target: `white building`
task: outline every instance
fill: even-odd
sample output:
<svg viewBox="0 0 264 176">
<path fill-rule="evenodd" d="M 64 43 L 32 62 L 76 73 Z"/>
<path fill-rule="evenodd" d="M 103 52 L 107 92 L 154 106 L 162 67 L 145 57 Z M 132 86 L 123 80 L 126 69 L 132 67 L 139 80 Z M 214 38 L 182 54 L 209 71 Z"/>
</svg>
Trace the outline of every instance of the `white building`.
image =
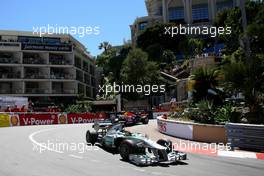
<svg viewBox="0 0 264 176">
<path fill-rule="evenodd" d="M 95 63 L 91 56 L 89 55 L 84 46 L 70 35 L 44 35 L 41 37 L 30 32 L 6 31 L 0 31 L 0 95 L 9 96 L 28 97 L 33 100 L 53 100 L 56 102 L 73 101 L 77 96 L 81 96 L 92 99 L 95 98 Z"/>
</svg>

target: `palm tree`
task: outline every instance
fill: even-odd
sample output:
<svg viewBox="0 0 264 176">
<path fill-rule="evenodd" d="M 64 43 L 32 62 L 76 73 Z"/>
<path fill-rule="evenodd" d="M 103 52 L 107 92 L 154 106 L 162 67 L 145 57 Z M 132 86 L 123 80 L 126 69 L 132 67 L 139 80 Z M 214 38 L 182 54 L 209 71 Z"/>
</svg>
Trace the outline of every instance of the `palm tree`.
<svg viewBox="0 0 264 176">
<path fill-rule="evenodd" d="M 110 49 L 112 47 L 110 43 L 106 41 L 105 41 L 101 43 L 100 44 L 98 47 L 100 50 L 104 49 L 104 52 L 107 52 L 109 48 Z"/>
<path fill-rule="evenodd" d="M 201 67 L 194 71 L 195 72 L 191 75 L 191 79 L 193 82 L 192 89 L 193 87 L 193 98 L 194 102 L 198 102 L 205 99 L 211 100 L 215 103 L 219 103 L 218 101 L 219 91 L 217 88 L 218 84 L 219 86 L 219 81 L 218 79 L 220 75 L 220 71 L 215 68 L 213 68 Z"/>
</svg>

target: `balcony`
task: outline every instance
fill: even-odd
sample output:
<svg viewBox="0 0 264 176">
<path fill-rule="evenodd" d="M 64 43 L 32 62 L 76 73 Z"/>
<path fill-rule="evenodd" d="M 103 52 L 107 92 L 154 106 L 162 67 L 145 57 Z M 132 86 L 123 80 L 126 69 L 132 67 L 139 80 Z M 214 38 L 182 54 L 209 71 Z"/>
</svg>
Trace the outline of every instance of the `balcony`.
<svg viewBox="0 0 264 176">
<path fill-rule="evenodd" d="M 73 89 L 62 89 L 64 90 L 58 89 L 53 89 L 52 92 L 52 94 L 74 94 L 77 92 Z"/>
<path fill-rule="evenodd" d="M 51 59 L 50 60 L 49 64 L 52 65 L 71 65 L 70 61 L 64 60 L 57 60 L 53 59 L 55 60 Z"/>
<path fill-rule="evenodd" d="M 23 93 L 22 89 L 10 90 L 11 89 L 6 90 L 4 89 L 0 89 L 0 94 L 22 94 Z"/>
<path fill-rule="evenodd" d="M 26 73 L 24 77 L 26 79 L 49 79 L 49 75 L 48 74 L 34 73 Z"/>
<path fill-rule="evenodd" d="M 19 64 L 19 63 L 18 59 L 17 59 L 10 57 L 1 57 L 0 55 L 0 64 Z"/>
<path fill-rule="evenodd" d="M 30 57 L 28 58 L 23 58 L 23 64 L 35 64 L 40 65 L 45 64 L 45 61 L 40 58 L 36 58 Z"/>
<path fill-rule="evenodd" d="M 61 55 L 51 54 L 49 60 L 49 64 L 52 65 L 71 65 L 71 62 L 70 61 L 66 59 L 64 55 Z"/>
<path fill-rule="evenodd" d="M 26 88 L 25 93 L 26 94 L 50 94 L 50 91 L 46 89 L 34 88 Z"/>
<path fill-rule="evenodd" d="M 64 79 L 73 80 L 74 78 L 75 77 L 71 74 L 59 73 L 51 73 L 50 78 L 51 79 Z"/>
<path fill-rule="evenodd" d="M 0 71 L 0 79 L 20 79 L 21 77 L 21 73 L 20 72 L 14 73 L 1 73 Z"/>
</svg>

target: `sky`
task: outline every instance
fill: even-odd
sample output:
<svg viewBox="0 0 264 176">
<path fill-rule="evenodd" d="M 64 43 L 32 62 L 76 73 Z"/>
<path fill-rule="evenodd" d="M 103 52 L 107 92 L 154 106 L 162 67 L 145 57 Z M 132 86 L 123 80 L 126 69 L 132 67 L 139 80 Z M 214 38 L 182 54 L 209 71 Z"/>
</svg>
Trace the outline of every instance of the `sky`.
<svg viewBox="0 0 264 176">
<path fill-rule="evenodd" d="M 146 16 L 147 14 L 144 0 L 45 0 L 41 1 L 33 0 L 1 0 L 0 3 L 1 10 L 0 15 L 0 30 L 8 30 L 31 31 L 35 28 L 44 26 L 63 27 L 73 28 L 84 27 L 93 27 L 91 28 L 99 27 L 99 35 L 94 31 L 90 34 L 80 38 L 80 34 L 73 36 L 82 43 L 94 57 L 102 52 L 97 48 L 101 42 L 106 41 L 113 45 L 122 45 L 124 40 L 131 40 L 131 35 L 129 25 L 132 24 L 137 17 Z"/>
</svg>

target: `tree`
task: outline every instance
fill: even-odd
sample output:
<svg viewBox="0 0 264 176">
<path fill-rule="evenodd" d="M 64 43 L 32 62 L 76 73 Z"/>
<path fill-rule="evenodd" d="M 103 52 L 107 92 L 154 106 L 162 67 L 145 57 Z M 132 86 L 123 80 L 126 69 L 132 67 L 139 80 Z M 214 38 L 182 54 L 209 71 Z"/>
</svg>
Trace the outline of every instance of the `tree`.
<svg viewBox="0 0 264 176">
<path fill-rule="evenodd" d="M 203 47 L 203 43 L 201 39 L 191 38 L 188 39 L 188 44 L 187 48 L 189 48 L 190 52 L 191 53 L 195 55 L 200 54 L 202 53 Z"/>
<path fill-rule="evenodd" d="M 100 44 L 98 47 L 101 51 L 103 48 L 105 53 L 106 52 L 112 47 L 110 43 L 106 41 L 105 41 L 101 43 Z"/>
<path fill-rule="evenodd" d="M 230 35 L 225 34 L 223 35 L 218 36 L 219 40 L 224 42 L 225 44 L 225 50 L 226 54 L 231 54 L 239 48 L 240 44 L 240 36 L 242 33 L 243 32 L 242 25 L 241 21 L 242 21 L 241 17 L 241 13 L 239 8 L 231 8 L 233 9 L 228 9 L 221 12 L 217 14 L 217 15 L 214 26 L 215 25 L 217 27 L 231 27 L 232 31 L 232 34 Z"/>
<path fill-rule="evenodd" d="M 220 71 L 218 69 L 214 68 L 201 67 L 194 71 L 194 72 L 191 76 L 191 80 L 193 80 L 193 100 L 194 102 L 198 102 L 202 100 L 207 99 L 214 102 L 215 105 L 221 104 L 220 92 L 217 88 L 219 84 L 219 83 L 218 79 L 220 75 Z"/>
<path fill-rule="evenodd" d="M 168 64 L 169 64 L 176 60 L 176 58 L 174 54 L 171 50 L 167 50 L 163 51 L 162 57 L 162 61 Z"/>
<path fill-rule="evenodd" d="M 226 90 L 234 94 L 243 93 L 245 100 L 246 105 L 249 109 L 250 113 L 248 114 L 248 118 L 249 122 L 256 123 L 263 123 L 264 121 L 263 114 L 263 110 L 261 106 L 263 102 L 264 82 L 264 64 L 263 55 L 259 57 L 259 56 L 254 55 L 249 58 L 252 62 L 236 61 L 232 61 L 231 64 L 224 65 L 224 75 L 226 83 Z"/>
<path fill-rule="evenodd" d="M 140 49 L 132 49 L 129 53 L 123 64 L 123 67 L 121 72 L 123 81 L 127 83 L 135 85 L 138 84 L 144 84 L 145 82 L 145 78 L 147 71 L 146 66 L 148 63 L 148 55 Z"/>
<path fill-rule="evenodd" d="M 106 52 L 104 52 L 97 57 L 96 64 L 101 67 L 102 67 L 104 71 L 104 75 L 110 79 L 110 82 L 118 82 L 120 79 L 120 73 L 122 66 L 123 62 L 127 56 L 131 48 L 131 45 L 129 44 L 125 44 L 125 45 L 117 47 L 113 47 L 109 48 Z"/>
<path fill-rule="evenodd" d="M 122 80 L 126 83 L 128 83 L 134 85 L 140 84 L 141 85 L 147 84 L 151 84 L 158 81 L 159 77 L 159 72 L 158 65 L 154 62 L 148 61 L 148 54 L 140 49 L 132 49 L 129 53 L 126 59 L 125 59 L 121 73 L 122 77 Z"/>
<path fill-rule="evenodd" d="M 149 27 L 142 32 L 139 36 L 137 40 L 137 46 L 148 53 L 149 55 L 149 59 L 154 61 L 161 62 L 162 58 L 161 59 L 164 50 L 170 50 L 175 53 L 180 52 L 179 45 L 180 41 L 184 40 L 187 37 L 184 35 L 176 35 L 172 37 L 171 35 L 167 34 L 165 34 L 165 27 L 168 28 L 176 25 L 171 23 L 166 23 L 164 24 L 157 24 L 151 27 Z"/>
<path fill-rule="evenodd" d="M 262 38 L 262 34 L 264 18 L 264 5 L 263 1 L 249 1 L 244 4 L 244 2 L 241 3 L 241 8 L 236 7 L 231 9 L 225 10 L 217 14 L 215 21 L 215 25 L 218 27 L 231 27 L 232 31 L 232 35 L 224 35 L 218 36 L 219 40 L 225 43 L 225 54 L 231 54 L 235 51 L 241 46 L 245 51 L 249 50 L 249 45 L 252 52 L 259 52 L 258 49 L 259 46 L 263 46 L 263 43 L 259 42 L 261 41 L 263 42 Z"/>
<path fill-rule="evenodd" d="M 121 81 L 126 84 L 129 85 L 135 85 L 133 86 L 140 85 L 144 86 L 147 85 L 154 85 L 152 84 L 159 85 L 160 83 L 160 74 L 158 66 L 155 62 L 149 61 L 148 60 L 148 54 L 140 49 L 136 48 L 135 48 L 129 51 L 129 53 L 123 64 L 121 72 Z M 122 96 L 128 99 L 139 99 L 144 97 L 143 92 L 142 94 L 138 93 L 127 93 Z"/>
</svg>

